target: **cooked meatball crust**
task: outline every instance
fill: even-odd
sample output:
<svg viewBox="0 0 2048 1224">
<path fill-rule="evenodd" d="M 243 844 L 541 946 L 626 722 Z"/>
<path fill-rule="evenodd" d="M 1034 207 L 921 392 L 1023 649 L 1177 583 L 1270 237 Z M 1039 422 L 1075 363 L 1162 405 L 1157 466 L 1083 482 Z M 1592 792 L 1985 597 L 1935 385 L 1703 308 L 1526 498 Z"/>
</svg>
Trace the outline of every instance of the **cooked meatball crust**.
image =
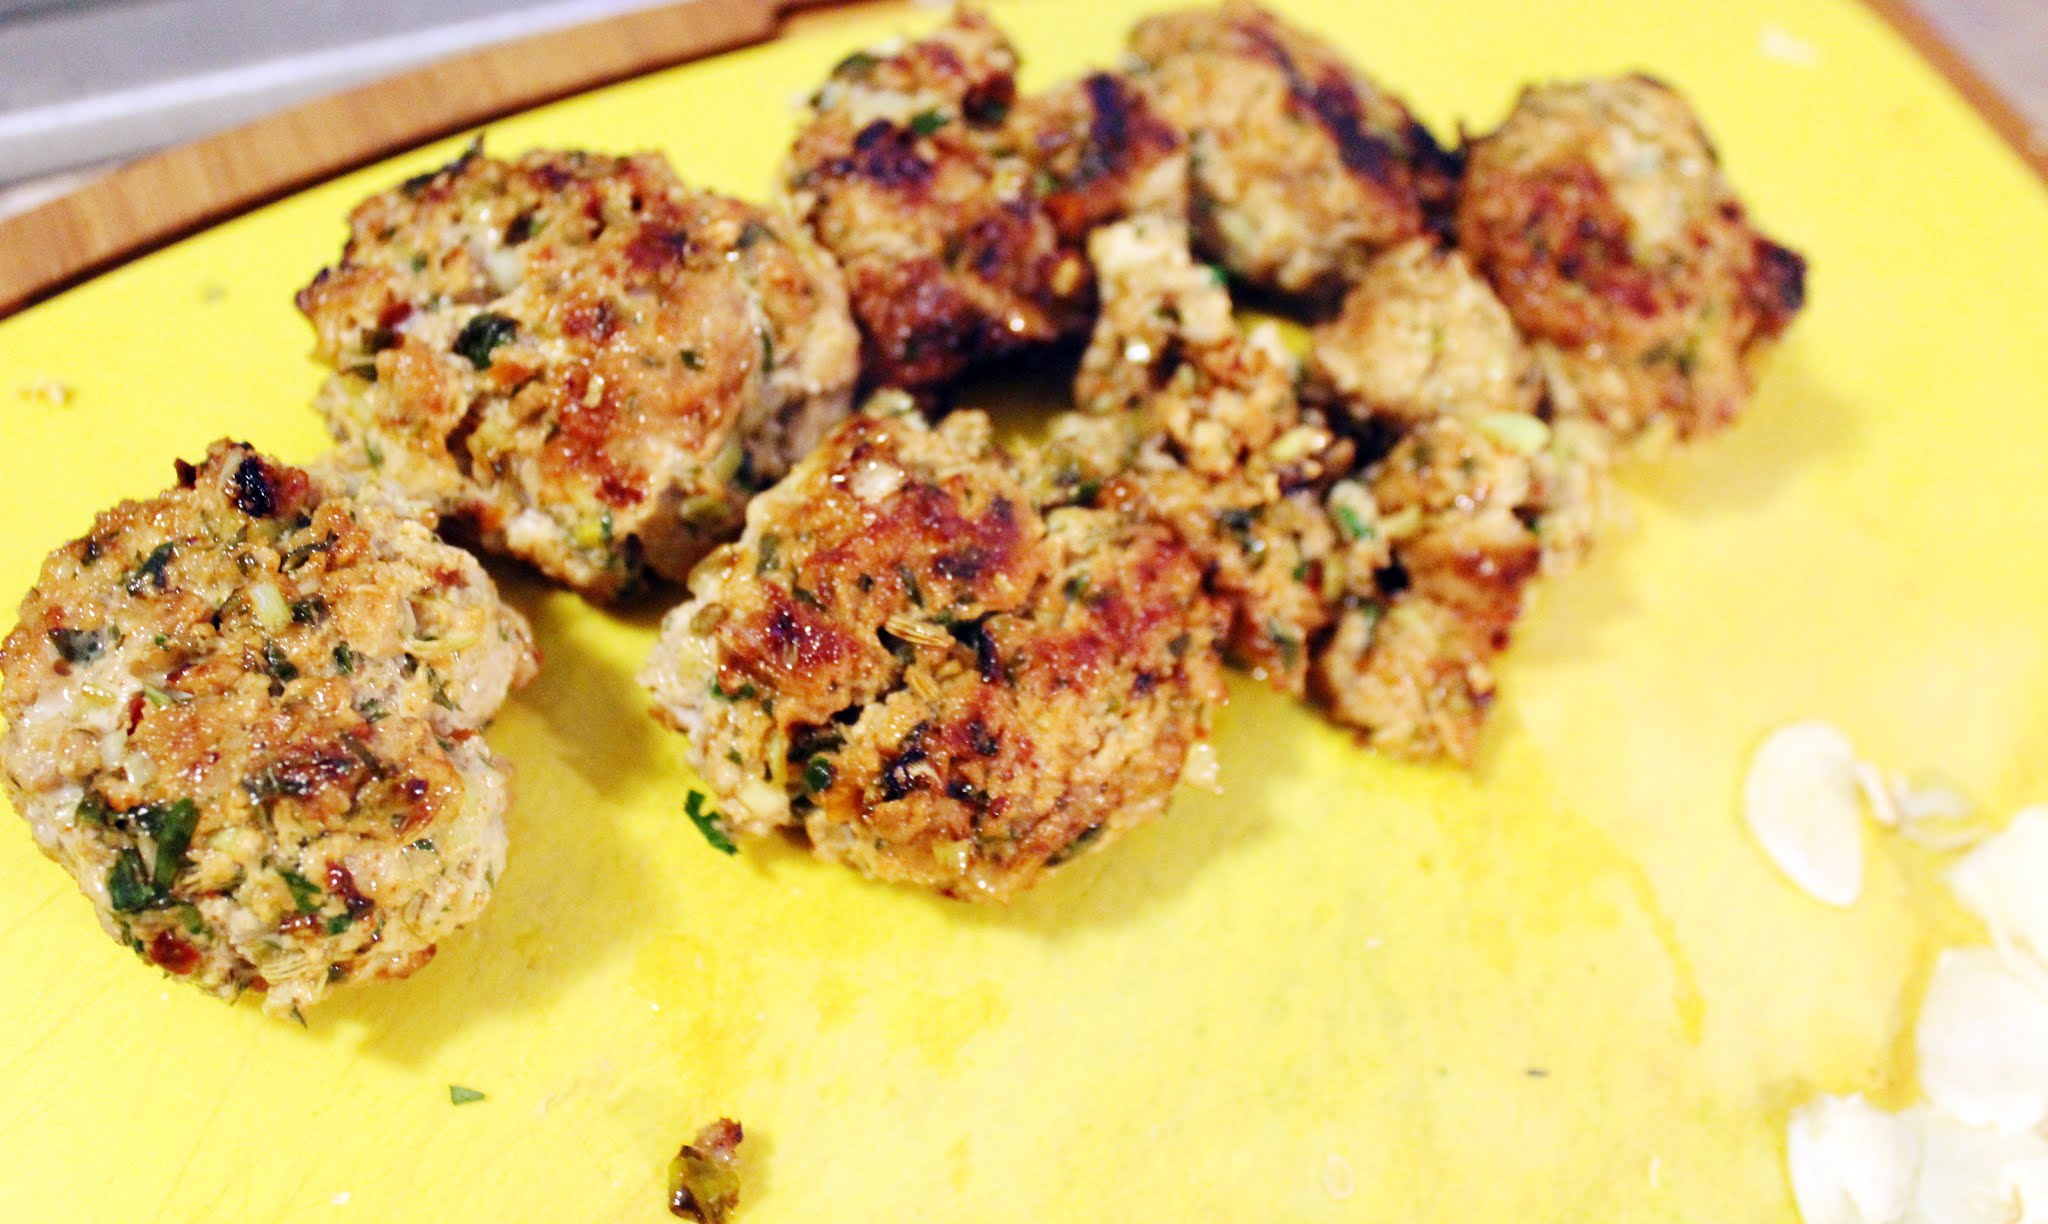
<svg viewBox="0 0 2048 1224">
<path fill-rule="evenodd" d="M 745 834 L 800 823 L 816 851 L 879 879 L 915 883 L 966 900 L 1005 900 L 1072 855 L 1160 814 L 1192 757 L 1204 754 L 1210 711 L 1223 695 L 1214 654 L 1214 618 L 1195 555 L 1170 531 L 1112 506 L 1038 509 L 980 413 L 956 413 L 934 430 L 910 412 L 853 418 L 783 482 L 754 501 L 742 540 L 709 557 L 692 581 L 692 599 L 671 614 L 642 678 L 655 697 L 656 715 L 689 736 L 692 763 L 722 800 L 729 823 Z"/>
<path fill-rule="evenodd" d="M 1130 210 L 1184 208 L 1185 170 L 1178 139 L 1121 80 L 1101 74 L 1019 103 L 1016 87 L 1017 54 L 1003 33 L 978 11 L 958 10 L 926 39 L 849 55 L 814 94 L 784 175 L 783 191 L 790 210 L 844 266 L 871 384 L 919 389 L 940 385 L 979 360 L 1043 344 L 1085 328 L 1090 302 L 1088 271 L 1081 245 L 1088 227 Z"/>
<path fill-rule="evenodd" d="M 1447 199 L 1451 180 L 1449 161 L 1404 105 L 1319 40 L 1248 0 L 1227 0 L 1220 7 L 1169 12 L 1140 22 L 1130 37 L 1135 86 L 1189 142 L 1192 217 L 1201 250 L 1250 283 L 1287 293 L 1335 296 L 1374 253 L 1422 233 L 1429 221 L 1425 205 Z"/>
<path fill-rule="evenodd" d="M 348 463 L 399 483 L 482 541 L 593 597 L 609 598 L 652 575 L 679 580 L 706 550 L 737 533 L 746 496 L 778 476 L 849 409 L 859 350 L 839 272 L 797 226 L 741 201 L 685 187 L 658 154 L 623 158 L 538 150 L 508 163 L 471 148 L 460 160 L 358 205 L 341 262 L 323 271 L 297 300 L 317 333 L 316 355 L 335 370 L 318 399 Z"/>
<path fill-rule="evenodd" d="M 1532 343 L 1547 376 L 1556 415 L 1589 419 L 1623 445 L 1707 433 L 1734 419 L 1751 391 L 1757 362 L 1803 304 L 1804 260 L 1753 229 L 1695 115 L 1674 90 L 1648 77 L 1632 76 L 1528 87 L 1501 128 L 1472 144 L 1455 222 L 1458 241 Z"/>
<path fill-rule="evenodd" d="M 74 874 L 109 933 L 164 970 L 220 996 L 261 989 L 267 1012 L 295 1013 L 344 980 L 405 976 L 432 957 L 437 942 L 480 915 L 504 863 L 509 774 L 479 730 L 536 664 L 529 631 L 472 557 L 437 540 L 427 524 L 375 499 L 328 495 L 306 474 L 235 444 L 217 443 L 197 469 L 181 464 L 177 488 L 101 513 L 89 534 L 51 553 L 0 653 L 7 730 L 0 747 L 10 797 L 43 851 Z"/>
</svg>

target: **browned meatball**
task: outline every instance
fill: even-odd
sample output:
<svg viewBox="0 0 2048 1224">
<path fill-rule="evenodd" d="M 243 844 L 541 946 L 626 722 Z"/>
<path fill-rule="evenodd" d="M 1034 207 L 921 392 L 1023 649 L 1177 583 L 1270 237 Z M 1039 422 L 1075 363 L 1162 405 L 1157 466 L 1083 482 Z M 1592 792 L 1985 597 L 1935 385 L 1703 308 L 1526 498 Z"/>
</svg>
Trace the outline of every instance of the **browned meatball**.
<svg viewBox="0 0 2048 1224">
<path fill-rule="evenodd" d="M 511 688 L 530 677 L 536 659 L 524 619 L 503 605 L 476 560 L 436 539 L 427 524 L 378 499 L 327 495 L 303 472 L 221 442 L 173 490 L 101 513 L 88 535 L 51 553 L 0 653 L 8 731 L 0 746 L 10 796 L 45 852 L 76 876 L 109 933 L 164 970 L 221 996 L 261 989 L 267 1012 L 294 1013 L 342 981 L 406 975 L 432 957 L 437 942 L 479 916 L 504 865 L 509 773 L 478 733 Z"/>
<path fill-rule="evenodd" d="M 1176 136 L 1117 78 L 1098 75 L 1019 104 L 1015 81 L 1017 55 L 1005 36 L 980 13 L 961 9 L 928 37 L 899 47 L 857 53 L 842 61 L 811 98 L 809 114 L 796 139 L 782 185 L 790 207 L 845 268 L 854 312 L 863 333 L 869 382 L 919 389 L 941 384 L 979 360 L 1051 341 L 1086 327 L 1091 289 L 1080 243 L 1089 227 L 1124 210 L 1184 207 L 1184 164 Z"/>
<path fill-rule="evenodd" d="M 1803 304 L 1804 260 L 1753 229 L 1696 117 L 1675 91 L 1645 76 L 1529 87 L 1501 128 L 1472 144 L 1456 222 L 1457 239 L 1532 343 L 1547 375 L 1555 416 L 1590 420 L 1621 445 L 1707 433 L 1734 419 L 1750 393 L 1757 362 Z"/>
<path fill-rule="evenodd" d="M 956 413 L 931 430 L 896 395 L 841 427 L 782 483 L 755 500 L 741 541 L 714 554 L 692 579 L 692 599 L 670 615 L 643 675 L 660 717 L 688 735 L 691 763 L 721 797 L 729 824 L 745 834 L 801 823 L 817 852 L 881 879 L 916 883 L 957 898 L 1004 900 L 1074 854 L 1161 813 L 1192 758 L 1204 758 L 1210 710 L 1223 696 L 1214 653 L 1214 619 L 1197 558 L 1171 531 L 1114 507 L 1039 509 L 980 413 Z"/>
<path fill-rule="evenodd" d="M 608 598 L 651 574 L 679 580 L 706 550 L 737 532 L 746 496 L 787 469 L 849 407 L 859 350 L 838 271 L 798 228 L 749 204 L 684 187 L 661 158 L 535 151 L 511 163 L 485 157 L 476 146 L 455 163 L 367 200 L 353 212 L 345 254 L 298 296 L 317 333 L 319 358 L 337 368 L 318 401 L 341 444 L 342 463 L 401 484 L 495 549 L 515 555 L 583 593 Z"/>
<path fill-rule="evenodd" d="M 1168 122 L 1188 135 L 1191 163 L 1192 218 L 1199 247 L 1244 280 L 1283 292 L 1335 296 L 1374 253 L 1424 232 L 1428 206 L 1447 200 L 1451 184 L 1450 161 L 1403 105 L 1319 40 L 1248 0 L 1228 0 L 1217 8 L 1176 11 L 1144 20 L 1133 31 L 1129 46 L 1141 66 L 1132 81 Z"/>
</svg>

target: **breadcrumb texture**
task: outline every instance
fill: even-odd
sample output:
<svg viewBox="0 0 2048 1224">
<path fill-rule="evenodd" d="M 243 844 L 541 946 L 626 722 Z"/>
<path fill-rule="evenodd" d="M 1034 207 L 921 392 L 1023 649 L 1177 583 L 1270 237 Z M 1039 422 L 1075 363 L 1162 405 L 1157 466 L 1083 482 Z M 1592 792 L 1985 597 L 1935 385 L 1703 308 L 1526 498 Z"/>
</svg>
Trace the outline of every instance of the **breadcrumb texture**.
<svg viewBox="0 0 2048 1224">
<path fill-rule="evenodd" d="M 296 1013 L 344 981 L 407 975 L 429 960 L 438 942 L 479 916 L 504 865 L 509 772 L 479 734 L 509 691 L 532 676 L 537 660 L 525 620 L 504 605 L 474 558 L 437 540 L 428 523 L 385 500 L 328 495 L 304 472 L 222 441 L 170 491 L 101 513 L 89 534 L 52 552 L 0 652 L 7 729 L 0 746 L 10 798 L 44 852 L 76 877 L 108 933 L 163 970 L 224 998 L 255 988 L 270 1013 Z"/>
<path fill-rule="evenodd" d="M 894 395 L 842 426 L 782 483 L 753 502 L 742 540 L 710 556 L 692 580 L 692 599 L 672 613 L 643 675 L 660 718 L 689 736 L 691 762 L 723 801 L 729 822 L 743 834 L 801 824 L 817 852 L 879 879 L 915 883 L 966 900 L 1005 900 L 1078 852 L 1159 815 L 1208 730 L 1210 709 L 1224 697 L 1214 648 L 1215 626 L 1198 559 L 1171 531 L 1112 507 L 1040 506 L 980 413 L 960 412 L 931 429 Z"/>
<path fill-rule="evenodd" d="M 1804 260 L 1753 228 L 1695 114 L 1675 90 L 1646 76 L 1627 76 L 1529 87 L 1499 129 L 1472 144 L 1456 218 L 1456 238 L 1529 339 L 1545 373 L 1556 417 L 1589 420 L 1624 447 L 1695 437 L 1723 427 L 1737 415 L 1751 391 L 1758 362 L 1804 304 Z"/>
<path fill-rule="evenodd" d="M 316 356 L 335 369 L 318 400 L 347 462 L 366 475 L 394 480 L 493 550 L 524 559 L 554 579 L 595 597 L 611 597 L 651 576 L 680 580 L 708 548 L 737 534 L 746 497 L 780 475 L 850 409 L 859 348 L 839 270 L 796 226 L 756 206 L 685 186 L 661 157 L 534 151 L 512 162 L 485 157 L 479 144 L 451 165 L 366 200 L 351 213 L 348 247 L 297 299 L 317 334 Z"/>
<path fill-rule="evenodd" d="M 1134 28 L 1128 47 L 1140 66 L 1132 83 L 1189 142 L 1192 219 L 1201 250 L 1250 283 L 1287 293 L 1335 297 L 1376 252 L 1422 233 L 1451 190 L 1453 164 L 1399 100 L 1347 62 L 1327 44 L 1248 0 L 1228 0 L 1219 7 L 1176 11 L 1145 19 Z"/>
<path fill-rule="evenodd" d="M 844 267 L 872 385 L 933 388 L 983 359 L 1024 350 L 1086 329 L 1092 288 L 1081 244 L 1092 225 L 1133 211 L 1185 208 L 1185 160 L 1177 137 L 1120 78 L 1100 73 L 1021 101 L 1015 84 L 1019 57 L 1005 36 L 983 14 L 963 8 L 925 39 L 847 56 L 813 95 L 783 178 L 786 205 Z"/>
</svg>

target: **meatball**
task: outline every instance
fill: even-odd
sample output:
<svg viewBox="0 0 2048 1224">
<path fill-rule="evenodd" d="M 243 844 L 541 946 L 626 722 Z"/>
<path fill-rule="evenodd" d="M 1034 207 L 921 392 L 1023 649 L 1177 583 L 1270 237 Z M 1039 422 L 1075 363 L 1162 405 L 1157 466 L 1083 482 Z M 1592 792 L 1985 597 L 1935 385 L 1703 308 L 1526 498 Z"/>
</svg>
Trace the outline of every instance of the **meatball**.
<svg viewBox="0 0 2048 1224">
<path fill-rule="evenodd" d="M 1531 342 L 1546 374 L 1556 416 L 1586 418 L 1624 447 L 1708 433 L 1734 419 L 1750 393 L 1757 362 L 1803 305 L 1804 262 L 1752 228 L 1695 116 L 1675 91 L 1645 76 L 1529 87 L 1501 128 L 1472 144 L 1455 224 L 1458 241 Z"/>
<path fill-rule="evenodd" d="M 782 181 L 787 204 L 844 267 L 872 384 L 919 389 L 940 385 L 979 360 L 1043 344 L 1086 328 L 1090 299 L 1088 269 L 1079 244 L 1090 226 L 1128 209 L 1183 207 L 1185 170 L 1177 137 L 1114 77 L 1097 76 L 1018 104 L 1015 76 L 1019 59 L 1005 36 L 983 14 L 962 9 L 923 41 L 848 56 L 813 96 Z"/>
<path fill-rule="evenodd" d="M 1128 46 L 1139 65 L 1132 81 L 1168 122 L 1187 135 L 1190 147 L 1192 214 L 1201 250 L 1250 283 L 1291 294 L 1335 296 L 1374 253 L 1425 232 L 1430 209 L 1448 198 L 1453 177 L 1450 161 L 1400 101 L 1368 79 L 1325 44 L 1247 0 L 1228 0 L 1217 8 L 1180 11 L 1149 18 L 1135 27 Z"/>
<path fill-rule="evenodd" d="M 727 823 L 744 834 L 801 824 L 816 852 L 882 880 L 915 883 L 964 900 L 1004 900 L 1075 855 L 1161 813 L 1190 763 L 1205 761 L 1210 711 L 1223 697 L 1200 561 L 1171 531 L 1115 506 L 1039 508 L 981 413 L 957 413 L 929 429 L 898 394 L 841 426 L 813 456 L 750 506 L 746 533 L 700 566 L 689 601 L 671 613 L 643 676 L 660 718 L 688 736 L 691 763 L 723 801 Z"/>
<path fill-rule="evenodd" d="M 1315 328 L 1307 374 L 1312 395 L 1356 422 L 1378 421 L 1402 430 L 1447 414 L 1475 418 L 1495 414 L 1533 415 L 1538 409 L 1543 387 L 1534 359 L 1499 299 L 1458 252 L 1441 249 L 1428 240 L 1417 238 L 1374 259 L 1345 297 L 1340 315 Z"/>
<path fill-rule="evenodd" d="M 317 334 L 317 356 L 335 369 L 318 400 L 346 460 L 371 475 L 396 481 L 494 550 L 517 556 L 584 594 L 608 599 L 652 576 L 680 580 L 708 548 L 738 533 L 745 497 L 783 472 L 849 409 L 859 350 L 839 272 L 798 228 L 747 203 L 684 187 L 661 157 L 535 151 L 511 162 L 485 157 L 475 144 L 457 162 L 364 201 L 351 215 L 351 236 L 342 257 L 297 298 Z"/>
<path fill-rule="evenodd" d="M 406 975 L 427 962 L 439 941 L 479 916 L 503 867 L 510 770 L 488 748 L 479 730 L 536 665 L 529 631 L 472 557 L 437 540 L 427 523 L 377 499 L 327 494 L 305 473 L 224 441 L 196 468 L 181 464 L 178 488 L 101 513 L 89 534 L 51 553 L 0 652 L 7 730 L 0 749 L 10 796 L 43 850 L 77 878 L 109 933 L 164 970 L 220 996 L 263 990 L 265 1011 L 294 1014 L 342 981 Z"/>
<path fill-rule="evenodd" d="M 1294 366 L 1270 326 L 1245 336 L 1235 323 L 1228 294 L 1213 270 L 1192 260 L 1184 224 L 1142 217 L 1099 229 L 1089 244 L 1103 298 L 1100 317 L 1075 382 L 1080 411 L 1053 423 L 1048 469 L 1082 487 L 1115 481 L 1142 511 L 1171 525 L 1205 560 L 1209 587 L 1231 613 L 1225 647 L 1234 660 L 1266 676 L 1282 691 L 1301 693 L 1310 641 L 1327 618 L 1325 587 L 1338 585 L 1339 537 L 1322 501 L 1326 484 L 1348 466 L 1348 448 L 1321 422 L 1303 414 L 1294 394 Z"/>
</svg>

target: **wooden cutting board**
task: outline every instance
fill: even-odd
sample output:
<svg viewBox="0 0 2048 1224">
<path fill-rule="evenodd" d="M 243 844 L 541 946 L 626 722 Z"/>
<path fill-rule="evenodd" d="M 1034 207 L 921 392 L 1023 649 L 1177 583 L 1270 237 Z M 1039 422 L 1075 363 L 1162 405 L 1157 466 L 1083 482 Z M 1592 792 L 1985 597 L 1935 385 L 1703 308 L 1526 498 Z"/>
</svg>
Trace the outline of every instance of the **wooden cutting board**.
<svg viewBox="0 0 2048 1224">
<path fill-rule="evenodd" d="M 1473 773 L 1391 764 L 1255 686 L 1239 683 L 1219 729 L 1224 795 L 1183 795 L 1169 818 L 1059 876 L 1008 912 L 983 912 L 864 882 L 773 841 L 730 859 L 710 851 L 680 814 L 689 776 L 631 680 L 661 609 L 604 614 L 501 566 L 501 582 L 540 630 L 548 664 L 490 734 L 520 769 L 511 865 L 490 913 L 414 979 L 342 995 L 300 1029 L 183 989 L 103 937 L 65 874 L 0 825 L 1 1219 L 663 1219 L 662 1168 L 685 1136 L 722 1113 L 749 1129 L 746 1220 L 1770 1220 L 1790 1217 L 1781 1143 L 1787 1110 L 1816 1091 L 1864 1090 L 1891 1104 L 1910 1084 L 1910 1024 L 1933 947 L 1978 934 L 1942 900 L 1939 857 L 1875 834 L 1864 899 L 1829 911 L 1784 884 L 1748 840 L 1734 806 L 1745 756 L 1768 728 L 1800 716 L 1836 720 L 1878 762 L 1943 771 L 1998 816 L 2048 795 L 2048 574 L 2033 542 L 2048 537 L 2048 362 L 2039 297 L 2048 280 L 2048 194 L 1988 125 L 1872 10 L 1844 0 L 1736 0 L 1715 6 L 1586 0 L 1562 23 L 1555 9 L 1491 0 L 1426 5 L 1299 0 L 1280 6 L 1339 41 L 1445 132 L 1495 123 L 1524 79 L 1649 68 L 1694 98 L 1760 221 L 1813 258 L 1813 297 L 1742 425 L 1628 482 L 1636 520 L 1579 573 L 1547 587 L 1504 671 L 1502 708 Z M 337 251 L 351 202 L 453 154 L 460 137 L 279 201 L 0 322 L 1 593 L 26 589 L 42 554 L 115 498 L 162 488 L 172 461 L 227 433 L 301 460 L 325 444 L 308 402 L 319 379 L 290 294 Z M 698 183 L 760 196 L 790 135 L 793 100 L 854 44 L 933 19 L 906 8 L 834 17 L 831 30 L 707 59 L 492 124 L 490 146 L 661 147 Z M 997 6 L 1040 85 L 1112 56 L 1139 0 L 1041 0 Z M 451 1083 L 488 1094 L 455 1107 Z"/>
</svg>

